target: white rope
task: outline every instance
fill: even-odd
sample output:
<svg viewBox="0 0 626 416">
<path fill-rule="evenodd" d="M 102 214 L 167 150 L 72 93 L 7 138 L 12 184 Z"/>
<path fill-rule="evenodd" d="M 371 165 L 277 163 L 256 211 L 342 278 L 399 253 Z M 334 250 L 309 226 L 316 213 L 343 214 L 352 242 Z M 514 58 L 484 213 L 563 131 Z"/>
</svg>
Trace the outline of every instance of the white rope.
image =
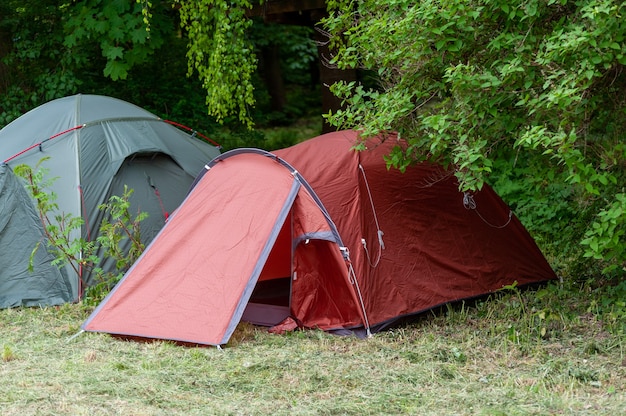
<svg viewBox="0 0 626 416">
<path fill-rule="evenodd" d="M 512 210 L 509 210 L 508 219 L 503 225 L 496 225 L 492 224 L 483 217 L 477 209 L 477 205 L 472 195 L 468 192 L 464 192 L 463 199 L 463 204 L 466 209 L 474 211 L 484 223 L 493 228 L 501 229 L 506 227 L 511 221 L 512 217 Z"/>
<path fill-rule="evenodd" d="M 372 262 L 365 238 L 362 238 L 361 241 L 367 257 L 369 263 L 372 268 L 376 268 L 379 263 L 382 256 L 382 252 L 385 248 L 383 238 L 384 232 L 380 228 L 372 196 L 367 178 L 364 170 L 361 164 L 359 164 L 359 168 L 363 176 L 368 194 L 376 226 L 379 245 L 379 251 L 376 260 Z"/>
<path fill-rule="evenodd" d="M 355 286 L 356 290 L 364 317 L 367 336 L 368 338 L 372 336 L 369 321 L 361 292 L 352 263 L 348 261 L 350 277 L 350 282 Z"/>
</svg>

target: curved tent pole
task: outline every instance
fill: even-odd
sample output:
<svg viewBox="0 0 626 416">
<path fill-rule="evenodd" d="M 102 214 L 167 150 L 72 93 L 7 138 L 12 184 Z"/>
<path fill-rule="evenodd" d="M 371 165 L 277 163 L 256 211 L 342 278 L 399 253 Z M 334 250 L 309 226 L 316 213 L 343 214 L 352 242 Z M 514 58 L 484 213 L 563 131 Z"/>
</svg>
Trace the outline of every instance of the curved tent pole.
<svg viewBox="0 0 626 416">
<path fill-rule="evenodd" d="M 194 137 L 197 135 L 201 137 L 202 139 L 215 146 L 221 149 L 221 145 L 212 139 L 196 131 L 191 128 L 179 123 L 170 120 L 164 119 L 161 120 L 166 123 L 191 132 L 192 132 L 191 136 Z"/>
<path fill-rule="evenodd" d="M 41 141 L 19 152 L 3 161 L 4 163 L 8 163 L 10 161 L 35 148 L 40 148 L 43 144 L 60 136 L 85 127 L 89 125 L 92 125 L 100 123 L 104 121 L 115 121 L 138 120 L 144 119 L 148 121 L 161 121 L 167 124 L 181 128 L 192 132 L 192 136 L 198 135 L 207 142 L 221 149 L 221 145 L 208 137 L 190 128 L 175 122 L 158 118 L 136 117 L 129 117 L 127 118 L 114 118 L 91 121 L 91 122 L 82 124 L 60 132 Z"/>
<path fill-rule="evenodd" d="M 345 247 L 336 227 L 324 205 L 312 187 L 298 171 L 286 161 L 272 153 L 261 149 L 253 148 L 238 148 L 226 152 L 216 157 L 208 163 L 206 164 L 204 169 L 198 176 L 191 185 L 190 190 L 194 188 L 201 178 L 214 166 L 218 163 L 230 157 L 240 154 L 257 154 L 271 158 L 289 170 L 299 181 L 304 187 L 320 209 L 331 227 L 331 230 L 336 241 L 340 247 Z"/>
<path fill-rule="evenodd" d="M 42 145 L 47 142 L 65 134 L 82 128 L 86 126 L 86 124 L 82 124 L 58 133 L 31 146 L 4 160 L 4 164 L 10 161 L 35 148 L 40 148 L 40 151 Z"/>
</svg>

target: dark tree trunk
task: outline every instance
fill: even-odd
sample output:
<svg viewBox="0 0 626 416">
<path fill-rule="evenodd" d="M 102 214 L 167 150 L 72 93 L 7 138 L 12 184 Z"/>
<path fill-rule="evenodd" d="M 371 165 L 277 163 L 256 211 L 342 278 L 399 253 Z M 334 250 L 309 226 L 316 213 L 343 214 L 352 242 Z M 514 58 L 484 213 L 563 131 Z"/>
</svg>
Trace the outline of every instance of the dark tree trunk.
<svg viewBox="0 0 626 416">
<path fill-rule="evenodd" d="M 9 67 L 2 61 L 4 57 L 10 53 L 12 45 L 11 40 L 11 35 L 5 32 L 0 31 L 0 95 L 4 95 L 7 91 L 10 84 L 10 80 Z"/>
<path fill-rule="evenodd" d="M 342 108 L 341 100 L 331 92 L 329 87 L 336 82 L 340 81 L 344 81 L 348 82 L 357 80 L 357 70 L 341 70 L 334 67 L 329 63 L 332 56 L 329 47 L 329 39 L 319 31 L 315 31 L 315 40 L 318 45 L 318 54 L 319 80 L 321 87 L 321 97 L 323 114 L 330 112 L 334 113 L 338 110 Z M 324 120 L 322 128 L 322 133 L 328 133 L 337 129 L 329 124 Z M 321 19 L 322 15 L 320 13 L 317 20 Z"/>
<path fill-rule="evenodd" d="M 267 22 L 287 24 L 305 25 L 311 27 L 316 27 L 322 17 L 327 14 L 325 0 L 266 0 L 260 5 L 255 6 L 248 12 L 248 16 L 260 16 Z M 341 101 L 330 92 L 329 86 L 336 82 L 341 80 L 349 82 L 357 79 L 357 70 L 340 70 L 328 64 L 331 54 L 328 47 L 329 39 L 320 32 L 316 31 L 315 39 L 318 44 L 318 58 L 319 82 L 321 86 L 321 103 L 323 113 L 334 112 L 341 108 Z M 272 77 L 270 67 L 266 67 L 266 82 L 272 98 L 272 106 L 274 106 L 274 100 L 280 96 L 272 92 L 271 81 L 279 81 L 282 85 L 282 77 Z M 324 121 L 322 129 L 323 133 L 337 130 Z M 278 65 L 280 61 L 263 57 L 267 66 L 273 61 Z M 280 87 L 284 90 L 284 86 Z"/>
<path fill-rule="evenodd" d="M 278 45 L 269 45 L 263 49 L 262 56 L 264 67 L 264 78 L 267 89 L 271 99 L 270 105 L 272 111 L 282 112 L 286 104 L 286 92 L 283 79 L 280 62 L 280 51 Z"/>
</svg>

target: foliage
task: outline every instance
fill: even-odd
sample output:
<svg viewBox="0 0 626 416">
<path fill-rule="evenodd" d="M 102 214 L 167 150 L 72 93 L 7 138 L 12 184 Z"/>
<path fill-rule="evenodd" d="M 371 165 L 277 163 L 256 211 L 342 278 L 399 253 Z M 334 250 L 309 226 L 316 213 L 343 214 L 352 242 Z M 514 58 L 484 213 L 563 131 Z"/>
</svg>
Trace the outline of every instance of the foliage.
<svg viewBox="0 0 626 416">
<path fill-rule="evenodd" d="M 100 230 L 97 243 L 102 252 L 101 256 L 115 259 L 116 272 L 106 272 L 100 267 L 95 267 L 96 283 L 85 289 L 83 301 L 86 305 L 98 305 L 112 288 L 123 276 L 139 257 L 146 247 L 141 240 L 141 221 L 148 217 L 148 213 L 140 212 L 135 216 L 130 210 L 130 199 L 134 191 L 125 186 L 122 196 L 112 195 L 106 203 L 99 205 L 99 209 L 107 214 L 100 225 Z M 126 240 L 130 241 L 130 247 L 126 250 L 121 250 Z"/>
<path fill-rule="evenodd" d="M 35 201 L 38 214 L 44 230 L 46 247 L 54 256 L 53 264 L 59 267 L 70 265 L 80 280 L 85 270 L 95 272 L 97 283 L 86 289 L 85 302 L 96 305 L 130 267 L 143 251 L 145 245 L 141 242 L 140 223 L 149 214 L 140 212 L 135 217 L 131 214 L 129 200 L 134 190 L 125 187 L 123 195 L 119 196 L 114 195 L 98 208 L 106 214 L 101 224 L 97 241 L 88 241 L 80 237 L 74 238 L 75 231 L 80 231 L 84 222 L 82 218 L 59 212 L 55 193 L 47 189 L 56 178 L 47 178 L 48 170 L 41 166 L 48 158 L 44 158 L 33 168 L 24 164 L 15 167 L 15 173 L 26 180 L 26 186 Z M 116 260 L 116 272 L 107 272 L 98 266 L 101 259 L 95 254 L 100 250 L 107 256 Z M 32 271 L 34 254 L 41 248 L 39 244 L 31 252 L 29 268 Z M 122 241 L 129 239 L 131 243 L 129 251 L 120 249 Z"/>
<path fill-rule="evenodd" d="M 26 187 L 35 202 L 37 211 L 44 230 L 47 248 L 54 254 L 53 264 L 59 267 L 69 265 L 80 279 L 82 268 L 91 269 L 98 259 L 94 254 L 96 248 L 94 242 L 87 241 L 82 238 L 73 238 L 74 231 L 81 229 L 84 222 L 82 218 L 73 216 L 69 214 L 60 212 L 56 202 L 57 195 L 53 192 L 46 190 L 56 178 L 47 178 L 48 170 L 40 166 L 50 157 L 45 157 L 33 168 L 24 164 L 19 165 L 14 168 L 15 173 L 26 180 Z M 39 243 L 31 252 L 31 262 L 28 269 L 32 269 L 32 262 L 35 252 L 40 249 Z"/>
<path fill-rule="evenodd" d="M 507 154 L 502 154 L 499 160 L 494 161 L 494 170 L 499 173 L 489 178 L 490 183 L 502 198 L 508 202 L 510 207 L 530 232 L 559 275 L 565 278 L 582 279 L 592 278 L 601 271 L 601 267 L 594 267 L 593 262 L 583 256 L 584 248 L 579 242 L 593 216 L 596 205 L 585 199 L 582 191 L 569 185 L 565 181 L 566 173 L 550 171 L 538 159 L 512 151 Z"/>
<path fill-rule="evenodd" d="M 0 89 L 0 127 L 40 103 L 76 92 L 81 82 L 77 79 L 72 63 L 76 56 L 67 53 L 59 46 L 64 38 L 63 17 L 68 5 L 59 6 L 59 2 L 52 0 L 35 1 L 7 0 L 0 5 L 0 59 L 4 67 L 3 74 L 5 82 Z"/>
<path fill-rule="evenodd" d="M 619 249 L 626 217 L 620 197 L 624 192 L 625 171 L 624 134 L 626 130 L 626 100 L 623 92 L 626 87 L 626 26 L 623 22 L 624 3 L 608 0 L 569 2 L 563 0 L 531 1 L 476 0 L 411 2 L 402 0 L 387 1 L 382 8 L 377 1 L 327 1 L 330 15 L 325 21 L 335 53 L 331 62 L 341 68 L 358 68 L 376 72 L 378 83 L 373 89 L 354 82 L 338 82 L 331 89 L 344 100 L 347 108 L 326 116 L 337 128 L 358 128 L 365 137 L 394 130 L 409 141 L 405 150 L 393 152 L 388 163 L 401 169 L 415 161 L 432 160 L 454 168 L 462 189 L 480 189 L 486 180 L 507 181 L 503 160 L 521 160 L 537 170 L 527 172 L 530 182 L 522 182 L 523 186 L 545 183 L 534 190 L 547 196 L 553 184 L 571 195 L 571 206 L 558 205 L 550 214 L 583 212 L 584 216 L 561 219 L 584 227 L 575 239 L 586 244 L 588 256 L 604 259 L 611 271 L 624 275 L 625 253 Z M 591 210 L 596 226 L 587 230 L 583 221 Z"/>
<path fill-rule="evenodd" d="M 83 0 L 74 6 L 67 9 L 68 15 L 64 23 L 64 38 L 63 45 L 67 51 L 78 59 L 86 59 L 90 56 L 80 50 L 96 43 L 106 61 L 103 71 L 104 75 L 110 78 L 114 81 L 126 78 L 130 69 L 135 65 L 146 62 L 156 49 L 160 48 L 163 43 L 162 32 L 154 29 L 160 21 L 155 16 L 151 16 L 151 23 L 150 30 L 146 30 L 144 12 L 145 8 L 138 2 L 133 3 L 127 0 L 106 1 L 100 0 Z"/>
<path fill-rule="evenodd" d="M 244 132 L 241 128 L 237 108 L 218 122 L 212 115 L 207 116 L 207 100 L 221 96 L 203 91 L 203 77 L 186 75 L 196 70 L 186 56 L 187 46 L 196 44 L 188 37 L 193 34 L 214 33 L 210 26 L 199 28 L 200 33 L 181 28 L 180 11 L 191 10 L 199 11 L 201 6 L 185 8 L 173 1 L 119 0 L 114 1 L 86 0 L 71 2 L 6 0 L 0 3 L 0 128 L 35 107 L 53 99 L 78 93 L 107 95 L 133 103 L 164 118 L 181 123 L 229 145 L 256 146 L 264 132 Z M 240 110 L 254 120 L 258 128 L 279 124 L 288 125 L 315 112 L 319 116 L 320 96 L 313 73 L 317 47 L 310 38 L 312 29 L 298 26 L 268 25 L 259 20 L 249 20 L 240 12 L 236 18 L 234 11 L 228 11 L 228 19 L 245 19 L 247 29 L 244 40 L 251 46 L 245 52 L 254 55 L 264 46 L 275 43 L 280 50 L 280 59 L 287 95 L 287 103 L 283 111 L 273 111 L 269 105 L 269 96 L 260 67 L 249 77 L 231 77 L 221 81 L 251 82 L 245 91 L 253 91 L 254 106 L 247 104 Z M 230 70 L 241 70 L 238 57 Z M 236 137 L 231 137 L 230 131 L 236 131 Z M 210 50 L 201 51 L 205 57 Z M 213 83 L 205 86 L 212 90 Z M 233 8 L 230 2 L 225 9 Z M 250 63 L 257 63 L 251 56 Z"/>
<path fill-rule="evenodd" d="M 622 280 L 611 284 L 598 285 L 595 291 L 591 304 L 588 308 L 589 312 L 597 316 L 602 316 L 607 329 L 615 333 L 626 335 L 626 281 Z"/>
<path fill-rule="evenodd" d="M 271 23 L 267 23 L 258 18 L 254 18 L 248 31 L 248 35 L 256 56 L 263 56 L 263 50 L 274 48 L 278 50 L 278 59 L 281 74 L 269 73 L 263 58 L 259 59 L 257 71 L 252 80 L 253 84 L 255 103 L 254 107 L 248 109 L 250 115 L 256 126 L 260 128 L 268 126 L 288 126 L 295 120 L 314 115 L 321 118 L 319 85 L 316 81 L 317 67 L 317 46 L 313 39 L 313 28 L 306 26 L 288 25 Z M 280 111 L 271 108 L 271 94 L 264 80 L 271 77 L 282 77 L 285 88 L 286 98 L 285 107 Z"/>
<path fill-rule="evenodd" d="M 256 69 L 257 62 L 246 33 L 252 22 L 245 18 L 245 11 L 252 6 L 249 0 L 222 1 L 208 0 L 175 0 L 180 7 L 181 25 L 187 30 L 189 41 L 187 54 L 189 65 L 189 76 L 196 70 L 207 93 L 206 102 L 209 114 L 221 122 L 234 113 L 240 122 L 251 128 L 252 122 L 247 109 L 255 103 L 251 79 Z"/>
<path fill-rule="evenodd" d="M 624 235 L 626 231 L 626 201 L 626 194 L 620 193 L 615 195 L 615 201 L 608 207 L 600 211 L 597 216 L 590 229 L 586 231 L 585 238 L 581 243 L 589 247 L 584 256 L 590 257 L 607 262 L 608 264 L 604 271 L 609 272 L 620 269 L 626 270 L 626 247 L 624 244 Z"/>
<path fill-rule="evenodd" d="M 17 358 L 9 345 L 4 344 L 3 346 L 3 350 L 1 356 L 3 362 L 6 362 L 14 360 Z"/>
<path fill-rule="evenodd" d="M 130 211 L 130 198 L 134 191 L 125 185 L 123 195 L 119 196 L 113 194 L 106 203 L 99 205 L 100 210 L 109 213 L 110 219 L 104 218 L 100 227 L 100 235 L 97 240 L 105 250 L 105 255 L 116 259 L 116 269 L 126 271 L 134 263 L 144 250 L 144 245 L 141 241 L 141 237 L 140 222 L 147 218 L 148 213 L 142 212 L 135 216 Z M 120 243 L 125 239 L 131 240 L 131 247 L 128 254 L 120 250 Z"/>
<path fill-rule="evenodd" d="M 141 6 L 126 0 L 107 1 L 97 0 L 84 0 L 72 3 L 49 0 L 40 1 L 28 0 L 24 1 L 6 0 L 0 7 L 0 59 L 5 66 L 0 71 L 6 79 L 6 85 L 0 85 L 0 127 L 23 113 L 45 102 L 92 88 L 89 84 L 96 80 L 99 84 L 125 79 L 133 68 L 148 61 L 163 44 L 166 33 L 174 33 L 174 25 L 168 25 L 168 15 L 161 3 L 152 15 L 150 31 L 146 30 L 140 10 Z"/>
<path fill-rule="evenodd" d="M 281 45 L 281 58 L 286 80 L 293 85 L 303 84 L 311 81 L 301 75 L 310 73 L 310 66 L 316 56 L 316 47 L 312 41 L 310 28 L 279 25 L 267 25 L 257 20 L 247 18 L 245 14 L 252 6 L 253 2 L 248 0 L 229 1 L 209 0 L 175 0 L 179 7 L 181 26 L 186 32 L 187 38 L 188 77 L 197 72 L 207 94 L 206 99 L 209 114 L 221 123 L 232 121 L 233 117 L 249 129 L 253 127 L 255 120 L 263 119 L 254 108 L 258 101 L 265 98 L 262 83 L 258 78 L 258 60 L 257 55 L 260 49 L 269 45 Z M 302 100 L 301 94 L 298 99 L 290 100 L 293 105 L 288 111 L 302 113 L 301 104 L 310 106 L 310 100 Z M 263 113 L 271 120 L 273 114 Z"/>
</svg>

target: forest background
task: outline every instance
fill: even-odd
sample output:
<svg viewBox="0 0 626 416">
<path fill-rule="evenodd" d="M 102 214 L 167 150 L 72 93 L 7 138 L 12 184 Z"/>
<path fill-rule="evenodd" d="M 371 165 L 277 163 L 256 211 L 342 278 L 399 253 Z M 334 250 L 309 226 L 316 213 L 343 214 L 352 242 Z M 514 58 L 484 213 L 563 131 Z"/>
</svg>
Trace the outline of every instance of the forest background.
<svg viewBox="0 0 626 416">
<path fill-rule="evenodd" d="M 407 164 L 430 159 L 455 169 L 461 190 L 472 191 L 489 182 L 526 225 L 562 279 L 591 293 L 599 310 L 623 322 L 626 317 L 626 229 L 626 141 L 624 137 L 626 118 L 626 24 L 624 3 L 610 0 L 566 1 L 425 1 L 418 4 L 407 1 L 369 2 L 325 1 L 328 12 L 315 26 L 271 24 L 248 16 L 253 4 L 243 0 L 227 2 L 211 0 L 175 1 L 90 0 L 62 2 L 8 0 L 0 3 L 0 128 L 30 109 L 53 99 L 78 93 L 107 95 L 119 98 L 208 135 L 227 149 L 244 146 L 276 149 L 319 134 L 323 127 L 362 129 L 365 135 L 397 131 L 409 141 L 408 149 L 388 155 L 389 168 L 405 168 Z M 324 110 L 321 102 L 320 67 L 357 71 L 357 78 L 334 83 L 329 89 L 344 103 L 340 109 Z M 319 61 L 320 32 L 333 53 Z"/>
</svg>

